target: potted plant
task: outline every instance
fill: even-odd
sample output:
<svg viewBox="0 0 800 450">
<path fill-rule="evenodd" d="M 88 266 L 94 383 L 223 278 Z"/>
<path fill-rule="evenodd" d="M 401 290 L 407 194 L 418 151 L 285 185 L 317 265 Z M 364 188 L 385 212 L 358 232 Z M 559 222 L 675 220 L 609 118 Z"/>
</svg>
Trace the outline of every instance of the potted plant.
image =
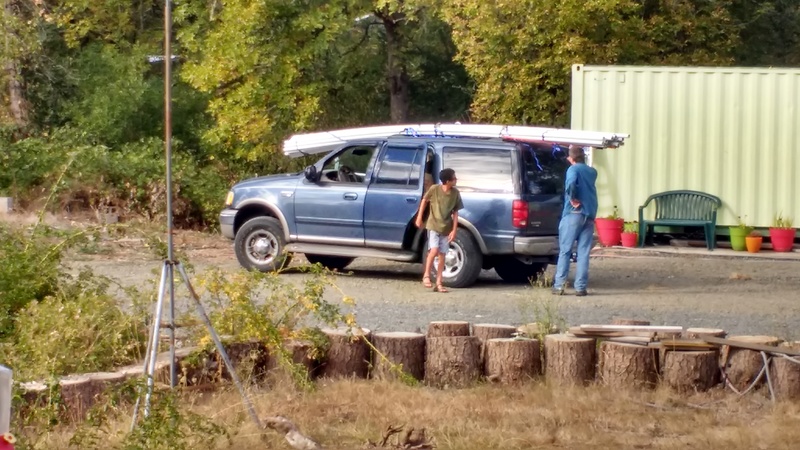
<svg viewBox="0 0 800 450">
<path fill-rule="evenodd" d="M 747 226 L 745 220 L 740 216 L 738 216 L 738 225 L 729 227 L 731 245 L 733 250 L 738 251 L 746 251 L 746 242 L 745 237 L 753 230 L 752 227 Z"/>
<path fill-rule="evenodd" d="M 745 237 L 747 251 L 751 253 L 756 253 L 760 251 L 762 245 L 763 237 L 761 233 L 757 230 L 753 230 Z"/>
<path fill-rule="evenodd" d="M 620 245 L 624 221 L 619 215 L 617 206 L 615 205 L 612 210 L 612 214 L 602 218 L 596 218 L 595 223 L 600 244 L 604 246 L 609 246 Z"/>
<path fill-rule="evenodd" d="M 780 212 L 773 220 L 773 225 L 769 230 L 770 240 L 774 251 L 779 252 L 792 252 L 796 231 L 793 227 L 793 222 L 791 218 L 783 217 Z"/>
<path fill-rule="evenodd" d="M 638 225 L 639 225 L 637 221 L 624 222 L 623 231 L 621 237 L 622 246 L 625 247 L 631 248 L 636 246 L 638 242 Z"/>
</svg>

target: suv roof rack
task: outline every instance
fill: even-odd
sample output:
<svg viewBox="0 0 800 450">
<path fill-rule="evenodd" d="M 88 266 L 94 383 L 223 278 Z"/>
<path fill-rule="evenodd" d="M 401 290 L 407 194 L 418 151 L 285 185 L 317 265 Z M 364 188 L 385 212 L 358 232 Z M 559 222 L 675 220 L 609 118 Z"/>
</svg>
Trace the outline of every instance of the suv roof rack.
<svg viewBox="0 0 800 450">
<path fill-rule="evenodd" d="M 297 157 L 328 152 L 340 147 L 350 141 L 367 140 L 383 140 L 392 136 L 431 137 L 453 137 L 498 138 L 509 141 L 524 142 L 539 142 L 565 144 L 571 144 L 601 148 L 615 148 L 621 146 L 629 135 L 618 133 L 585 131 L 555 128 L 482 124 L 438 124 L 420 124 L 375 126 L 300 134 L 296 134 L 284 141 L 283 150 L 284 154 L 290 157 Z"/>
</svg>

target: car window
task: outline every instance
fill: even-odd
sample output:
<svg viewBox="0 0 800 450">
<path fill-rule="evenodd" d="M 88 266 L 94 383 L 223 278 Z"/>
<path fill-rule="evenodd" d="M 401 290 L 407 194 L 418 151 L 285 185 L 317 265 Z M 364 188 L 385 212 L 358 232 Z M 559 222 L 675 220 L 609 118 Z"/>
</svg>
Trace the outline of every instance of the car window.
<svg viewBox="0 0 800 450">
<path fill-rule="evenodd" d="M 327 160 L 322 169 L 322 174 L 321 181 L 348 183 L 364 183 L 372 157 L 375 153 L 376 147 L 372 146 L 355 146 L 344 149 L 333 157 Z"/>
<path fill-rule="evenodd" d="M 565 174 L 570 164 L 567 160 L 567 148 L 556 145 L 542 145 L 536 146 L 522 145 L 522 158 L 525 169 L 526 183 L 528 192 L 532 194 L 553 195 L 563 194 Z"/>
<path fill-rule="evenodd" d="M 451 146 L 446 146 L 443 150 L 443 158 L 442 167 L 455 170 L 458 189 L 462 191 L 476 191 L 500 193 L 509 193 L 514 192 L 514 186 L 512 156 L 512 152 L 506 149 L 471 148 Z"/>
<path fill-rule="evenodd" d="M 377 175 L 375 179 L 375 184 L 410 189 L 415 189 L 419 186 L 422 169 L 423 160 L 425 157 L 424 147 L 419 147 L 388 146 L 381 159 Z"/>
</svg>

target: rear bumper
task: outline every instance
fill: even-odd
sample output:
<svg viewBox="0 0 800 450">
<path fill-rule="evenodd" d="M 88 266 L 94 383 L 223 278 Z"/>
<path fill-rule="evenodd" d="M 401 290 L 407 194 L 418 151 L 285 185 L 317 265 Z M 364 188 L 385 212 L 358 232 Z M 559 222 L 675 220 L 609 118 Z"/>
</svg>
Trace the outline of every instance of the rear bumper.
<svg viewBox="0 0 800 450">
<path fill-rule="evenodd" d="M 234 230 L 234 224 L 235 216 L 237 211 L 232 209 L 223 209 L 220 214 L 219 219 L 221 234 L 227 238 L 234 239 L 235 235 Z"/>
<path fill-rule="evenodd" d="M 559 251 L 559 247 L 558 236 L 537 236 L 533 237 L 515 237 L 513 246 L 515 254 L 533 256 L 548 256 L 557 255 Z"/>
</svg>

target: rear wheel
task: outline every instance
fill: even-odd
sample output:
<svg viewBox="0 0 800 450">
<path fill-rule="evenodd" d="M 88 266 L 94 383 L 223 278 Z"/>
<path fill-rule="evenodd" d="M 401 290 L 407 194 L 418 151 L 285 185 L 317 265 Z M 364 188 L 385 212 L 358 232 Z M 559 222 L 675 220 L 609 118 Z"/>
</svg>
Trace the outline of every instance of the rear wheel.
<svg viewBox="0 0 800 450">
<path fill-rule="evenodd" d="M 512 256 L 497 259 L 494 269 L 501 279 L 509 283 L 520 283 L 529 282 L 531 277 L 535 277 L 546 269 L 547 263 L 529 262 L 524 261 Z"/>
<path fill-rule="evenodd" d="M 449 244 L 449 249 L 445 257 L 445 268 L 442 278 L 442 282 L 445 286 L 459 288 L 467 287 L 475 283 L 480 273 L 483 263 L 483 255 L 481 251 L 470 232 L 462 228 L 458 228 L 455 239 Z M 436 271 L 436 263 L 431 270 Z"/>
<path fill-rule="evenodd" d="M 311 254 L 305 254 L 306 259 L 312 264 L 318 263 L 330 270 L 341 270 L 347 267 L 349 264 L 353 262 L 354 258 L 346 257 Z"/>
<path fill-rule="evenodd" d="M 285 252 L 285 240 L 283 230 L 279 221 L 271 217 L 257 217 L 248 221 L 237 231 L 234 242 L 235 253 L 240 264 L 246 269 L 266 272 L 279 270 L 289 264 L 291 256 Z"/>
</svg>

